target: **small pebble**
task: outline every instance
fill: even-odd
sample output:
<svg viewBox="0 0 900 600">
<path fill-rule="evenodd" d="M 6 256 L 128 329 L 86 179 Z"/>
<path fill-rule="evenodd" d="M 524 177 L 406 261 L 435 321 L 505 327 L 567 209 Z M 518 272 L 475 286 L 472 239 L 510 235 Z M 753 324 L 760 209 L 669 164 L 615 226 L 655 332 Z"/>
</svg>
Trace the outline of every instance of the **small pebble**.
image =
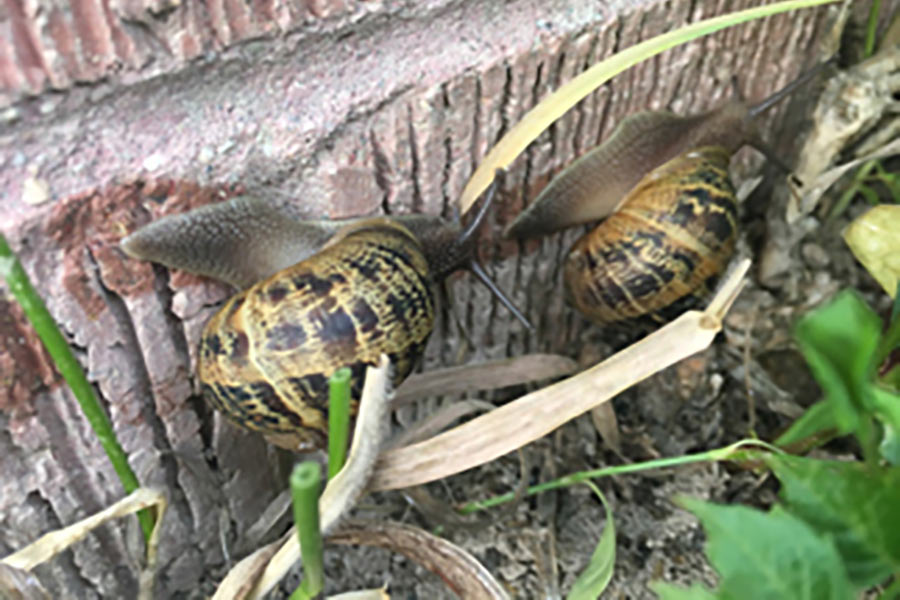
<svg viewBox="0 0 900 600">
<path fill-rule="evenodd" d="M 164 164 L 165 160 L 164 156 L 160 153 L 154 153 L 147 157 L 143 160 L 142 165 L 143 169 L 147 171 L 152 172 L 157 170 Z"/>
<path fill-rule="evenodd" d="M 206 164 L 211 162 L 215 155 L 215 150 L 211 147 L 205 144 L 200 150 L 197 157 L 199 163 Z"/>
<path fill-rule="evenodd" d="M 38 205 L 43 203 L 50 199 L 50 190 L 48 181 L 31 176 L 25 179 L 22 186 L 22 194 L 21 198 L 24 203 L 31 205 Z"/>
<path fill-rule="evenodd" d="M 823 247 L 816 243 L 809 242 L 802 245 L 801 252 L 804 260 L 811 268 L 822 269 L 828 266 L 830 262 L 830 257 Z"/>
</svg>

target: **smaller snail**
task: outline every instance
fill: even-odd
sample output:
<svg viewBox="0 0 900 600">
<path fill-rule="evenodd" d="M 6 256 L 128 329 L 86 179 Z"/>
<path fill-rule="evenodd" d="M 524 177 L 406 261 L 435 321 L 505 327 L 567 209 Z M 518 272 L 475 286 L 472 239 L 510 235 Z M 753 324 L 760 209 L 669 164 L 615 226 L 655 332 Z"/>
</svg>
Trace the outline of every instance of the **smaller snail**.
<svg viewBox="0 0 900 600">
<path fill-rule="evenodd" d="M 735 192 L 727 171 L 732 154 L 745 145 L 754 147 L 786 172 L 790 171 L 762 141 L 754 118 L 816 75 L 827 63 L 823 62 L 753 107 L 737 98 L 708 113 L 684 117 L 668 112 L 645 112 L 626 117 L 607 141 L 586 154 L 560 173 L 507 229 L 505 236 L 523 238 L 547 234 L 564 228 L 609 216 L 597 227 L 576 241 L 566 256 L 563 275 L 566 300 L 590 320 L 600 325 L 640 317 L 663 323 L 704 297 L 729 262 L 734 249 L 738 219 Z"/>
<path fill-rule="evenodd" d="M 271 442 L 297 451 L 324 447 L 327 431 L 328 378 L 340 367 L 350 366 L 352 398 L 359 399 L 367 366 L 377 364 L 382 353 L 391 359 L 395 387 L 413 370 L 434 327 L 435 307 L 432 286 L 457 269 L 470 268 L 527 328 L 528 322 L 485 273 L 475 258 L 476 234 L 492 202 L 497 186 L 496 179 L 471 223 L 464 230 L 458 223 L 427 215 L 364 218 L 341 221 L 304 221 L 289 207 L 245 196 L 155 221 L 125 238 L 120 245 L 128 255 L 224 280 L 243 290 L 230 298 L 205 327 L 200 342 L 197 371 L 205 399 L 239 426 L 264 433 Z"/>
</svg>

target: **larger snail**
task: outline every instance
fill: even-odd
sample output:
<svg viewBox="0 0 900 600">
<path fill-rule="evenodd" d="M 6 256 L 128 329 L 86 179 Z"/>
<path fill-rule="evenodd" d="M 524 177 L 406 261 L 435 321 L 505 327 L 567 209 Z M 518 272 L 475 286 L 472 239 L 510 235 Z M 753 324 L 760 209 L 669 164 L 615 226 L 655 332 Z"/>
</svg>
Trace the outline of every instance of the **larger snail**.
<svg viewBox="0 0 900 600">
<path fill-rule="evenodd" d="M 394 385 L 401 383 L 413 369 L 434 327 L 435 309 L 432 285 L 459 268 L 467 267 L 479 277 L 519 320 L 530 327 L 524 317 L 489 279 L 474 257 L 475 235 L 495 195 L 496 181 L 487 193 L 479 212 L 464 230 L 458 223 L 427 215 L 365 218 L 346 221 L 303 221 L 288 207 L 245 196 L 155 221 L 125 238 L 120 245 L 128 255 L 224 280 L 243 290 L 230 298 L 205 327 L 200 344 L 197 371 L 205 399 L 237 425 L 264 433 L 270 441 L 297 451 L 324 447 L 327 429 L 328 377 L 341 366 L 350 366 L 352 397 L 359 399 L 367 365 L 376 365 L 383 352 L 392 360 Z"/>
<path fill-rule="evenodd" d="M 627 117 L 604 144 L 587 153 L 553 179 L 537 198 L 508 228 L 505 235 L 522 238 L 546 234 L 568 227 L 609 216 L 600 225 L 576 241 L 566 256 L 563 272 L 566 300 L 597 325 L 641 317 L 662 323 L 704 296 L 728 263 L 734 250 L 737 227 L 737 202 L 728 171 L 731 155 L 746 144 L 752 146 L 789 173 L 763 142 L 753 119 L 817 74 L 826 63 L 822 63 L 756 105 L 748 107 L 739 97 L 708 113 L 684 117 L 668 112 L 644 112 Z"/>
</svg>

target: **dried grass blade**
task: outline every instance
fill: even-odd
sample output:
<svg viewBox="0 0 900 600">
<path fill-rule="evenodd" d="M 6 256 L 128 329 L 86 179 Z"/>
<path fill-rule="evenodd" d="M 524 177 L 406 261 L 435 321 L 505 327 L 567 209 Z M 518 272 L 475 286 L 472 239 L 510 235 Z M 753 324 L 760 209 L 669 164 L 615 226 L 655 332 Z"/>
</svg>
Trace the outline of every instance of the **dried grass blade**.
<svg viewBox="0 0 900 600">
<path fill-rule="evenodd" d="M 412 375 L 398 388 L 393 401 L 395 407 L 428 396 L 464 393 L 489 389 L 495 389 L 569 375 L 577 371 L 577 363 L 568 357 L 552 354 L 530 354 L 513 358 L 490 361 L 478 364 L 445 368 Z"/>
<path fill-rule="evenodd" d="M 524 396 L 504 406 L 426 441 L 387 451 L 381 455 L 369 486 L 374 490 L 397 489 L 434 481 L 493 460 L 535 440 L 655 373 L 709 346 L 721 326 L 721 320 L 731 304 L 749 266 L 749 261 L 745 261 L 730 273 L 705 312 L 689 311 L 661 329 L 581 374 Z"/>
<path fill-rule="evenodd" d="M 69 526 L 45 534 L 24 548 L 4 558 L 0 561 L 16 568 L 28 571 L 40 564 L 52 558 L 86 536 L 95 528 L 113 519 L 123 517 L 149 507 L 156 507 L 158 516 L 163 513 L 167 504 L 164 495 L 161 491 L 149 488 L 139 488 L 114 504 L 95 514 Z M 155 559 L 156 546 L 155 541 L 158 534 L 159 518 L 150 539 L 155 543 L 148 543 L 148 564 L 151 558 Z"/>
</svg>

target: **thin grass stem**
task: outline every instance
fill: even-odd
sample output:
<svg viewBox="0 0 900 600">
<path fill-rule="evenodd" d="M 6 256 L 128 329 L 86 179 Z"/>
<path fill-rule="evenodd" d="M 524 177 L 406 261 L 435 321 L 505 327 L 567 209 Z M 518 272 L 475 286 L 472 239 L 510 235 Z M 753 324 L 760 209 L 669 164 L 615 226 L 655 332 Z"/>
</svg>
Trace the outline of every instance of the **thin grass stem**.
<svg viewBox="0 0 900 600">
<path fill-rule="evenodd" d="M 141 487 L 128 462 L 127 456 L 116 438 L 109 419 L 98 400 L 80 365 L 73 355 L 69 346 L 17 258 L 10 248 L 4 236 L 0 233 L 0 273 L 53 360 L 57 369 L 66 381 L 109 459 L 123 486 L 125 493 L 129 494 Z M 149 540 L 154 524 L 154 516 L 145 508 L 137 514 L 145 539 Z"/>
</svg>

